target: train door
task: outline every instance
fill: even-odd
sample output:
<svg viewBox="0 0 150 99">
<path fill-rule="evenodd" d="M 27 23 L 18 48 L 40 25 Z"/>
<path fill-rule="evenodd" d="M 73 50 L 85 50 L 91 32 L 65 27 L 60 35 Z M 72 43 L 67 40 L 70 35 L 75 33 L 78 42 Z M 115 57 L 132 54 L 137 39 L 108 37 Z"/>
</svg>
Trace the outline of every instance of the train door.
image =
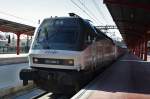
<svg viewBox="0 0 150 99">
<path fill-rule="evenodd" d="M 102 49 L 102 57 L 101 55 L 102 59 L 102 66 L 106 65 L 105 64 L 105 49 L 106 43 L 105 45 L 105 40 L 103 40 L 101 41 L 102 47 L 101 51 Z"/>
<path fill-rule="evenodd" d="M 96 69 L 97 64 L 97 60 L 96 62 L 97 58 L 97 54 L 96 43 L 96 35 L 93 35 L 92 42 L 92 57 L 93 69 Z"/>
<path fill-rule="evenodd" d="M 98 68 L 102 67 L 103 65 L 103 44 L 101 39 L 100 41 L 97 37 L 97 39 L 96 43 L 97 41 L 96 46 L 96 63 Z"/>
<path fill-rule="evenodd" d="M 103 66 L 107 65 L 106 64 L 107 58 L 106 54 L 108 54 L 106 52 L 107 48 L 106 50 L 107 46 L 107 42 L 108 41 L 104 40 L 102 42 L 103 48 L 102 46 L 103 54 L 102 52 L 103 62 Z"/>
<path fill-rule="evenodd" d="M 95 70 L 96 64 L 96 58 L 95 60 L 96 56 L 96 50 L 95 46 L 96 48 L 95 43 L 94 37 L 91 35 L 91 32 L 88 36 L 88 40 L 90 43 L 89 47 L 90 51 L 90 65 L 92 66 L 90 66 L 93 72 Z"/>
<path fill-rule="evenodd" d="M 104 52 L 103 55 L 104 55 L 103 60 L 104 58 L 104 63 L 102 64 L 107 65 L 110 63 L 111 59 L 111 52 L 112 48 L 110 42 L 107 40 L 105 40 L 104 43 L 104 50 L 103 48 Z"/>
<path fill-rule="evenodd" d="M 85 56 L 88 56 L 88 60 L 87 58 L 84 60 L 87 60 L 86 63 L 89 64 L 90 69 L 93 71 L 95 67 L 95 43 L 94 36 L 95 32 L 91 25 L 87 22 L 85 22 L 84 25 L 84 30 L 85 36 L 84 34 L 85 38 L 85 44 L 87 47 L 85 51 L 85 52 L 89 52 L 85 54 L 87 55 Z"/>
<path fill-rule="evenodd" d="M 97 39 L 98 35 L 97 35 L 95 30 L 93 28 L 93 31 L 91 31 L 90 35 L 92 43 L 92 47 L 91 45 L 92 51 L 92 60 L 93 70 L 95 70 L 97 68 L 98 58 L 97 43 Z"/>
<path fill-rule="evenodd" d="M 83 53 L 82 57 L 83 55 L 83 63 L 85 67 L 86 68 L 91 69 L 93 64 L 92 61 L 92 42 L 90 34 L 88 28 L 85 28 L 84 31 L 85 32 L 84 35 L 84 40 L 83 49 L 84 49 Z"/>
</svg>

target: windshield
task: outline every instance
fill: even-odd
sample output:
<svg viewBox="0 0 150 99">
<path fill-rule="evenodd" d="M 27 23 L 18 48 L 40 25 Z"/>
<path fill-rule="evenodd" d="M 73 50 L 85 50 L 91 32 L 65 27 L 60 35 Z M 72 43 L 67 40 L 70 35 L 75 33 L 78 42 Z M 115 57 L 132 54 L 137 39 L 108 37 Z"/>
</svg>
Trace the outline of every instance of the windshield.
<svg viewBox="0 0 150 99">
<path fill-rule="evenodd" d="M 79 24 L 77 20 L 78 19 L 69 18 L 66 18 L 62 19 L 47 19 L 44 21 L 43 22 L 39 28 L 37 32 L 37 35 L 33 44 L 33 49 L 57 49 L 64 50 L 68 49 L 73 50 L 76 46 L 77 41 L 79 32 Z"/>
</svg>

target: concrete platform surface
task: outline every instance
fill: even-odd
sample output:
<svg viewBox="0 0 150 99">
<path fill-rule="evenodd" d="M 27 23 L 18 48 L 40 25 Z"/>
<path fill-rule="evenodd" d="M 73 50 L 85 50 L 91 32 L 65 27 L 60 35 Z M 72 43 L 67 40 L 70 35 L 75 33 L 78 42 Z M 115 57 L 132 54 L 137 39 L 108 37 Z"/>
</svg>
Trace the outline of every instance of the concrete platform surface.
<svg viewBox="0 0 150 99">
<path fill-rule="evenodd" d="M 13 85 L 14 86 L 18 84 L 22 84 L 22 82 L 19 77 L 19 74 L 21 70 L 25 68 L 29 68 L 29 64 L 27 63 L 20 63 L 22 64 L 18 64 L 4 65 L 0 66 L 0 91 L 1 89 L 1 88 L 5 88 Z"/>
<path fill-rule="evenodd" d="M 0 99 L 6 99 L 1 97 L 3 97 L 3 96 L 11 94 L 21 90 L 23 90 L 27 88 L 28 90 L 28 88 L 33 86 L 32 82 L 29 86 L 27 86 L 23 87 L 22 82 L 22 80 L 20 80 L 19 75 L 20 71 L 22 70 L 20 69 L 29 68 L 29 64 L 27 63 L 20 63 L 22 64 L 17 64 L 5 65 L 1 65 L 0 68 Z"/>
<path fill-rule="evenodd" d="M 88 85 L 76 94 L 72 99 L 150 99 L 150 62 L 147 62 L 143 61 L 135 56 L 131 54 L 126 54 L 113 64 L 112 65 L 112 66 L 102 73 L 94 80 Z"/>
<path fill-rule="evenodd" d="M 8 58 L 21 57 L 27 57 L 28 54 L 18 54 L 20 55 L 14 54 L 0 54 L 0 58 Z"/>
<path fill-rule="evenodd" d="M 28 54 L 22 54 L 18 55 L 14 54 L 0 54 L 0 66 L 3 65 L 15 64 L 20 63 L 27 63 L 28 61 L 28 56 L 27 58 Z"/>
</svg>

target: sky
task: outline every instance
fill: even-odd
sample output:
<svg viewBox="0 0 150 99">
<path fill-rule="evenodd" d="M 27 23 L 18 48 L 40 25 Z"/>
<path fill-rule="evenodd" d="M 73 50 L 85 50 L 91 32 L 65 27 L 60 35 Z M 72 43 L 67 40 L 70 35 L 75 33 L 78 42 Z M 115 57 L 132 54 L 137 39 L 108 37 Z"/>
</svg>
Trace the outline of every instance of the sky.
<svg viewBox="0 0 150 99">
<path fill-rule="evenodd" d="M 53 16 L 53 17 L 58 16 L 68 16 L 68 13 L 73 12 L 77 14 L 83 18 L 91 20 L 93 23 L 93 24 L 98 26 L 101 25 L 115 25 L 104 3 L 103 4 L 103 0 L 0 0 L 0 17 L 1 19 L 5 19 L 21 23 L 26 24 L 33 26 L 37 26 L 38 24 L 38 20 L 42 20 L 45 18 L 47 18 Z M 121 37 L 118 31 L 114 30 L 110 31 L 112 32 L 116 32 L 117 37 Z M 111 35 L 113 34 L 109 34 Z"/>
</svg>

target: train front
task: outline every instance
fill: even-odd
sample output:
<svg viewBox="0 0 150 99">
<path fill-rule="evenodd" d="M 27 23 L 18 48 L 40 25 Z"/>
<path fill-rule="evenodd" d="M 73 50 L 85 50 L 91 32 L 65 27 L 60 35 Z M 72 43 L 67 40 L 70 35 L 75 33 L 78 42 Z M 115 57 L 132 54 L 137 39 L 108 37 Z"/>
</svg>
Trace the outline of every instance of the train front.
<svg viewBox="0 0 150 99">
<path fill-rule="evenodd" d="M 76 86 L 77 85 L 75 84 L 74 84 L 78 78 L 77 77 L 77 73 L 80 69 L 79 57 L 81 52 L 81 41 L 82 39 L 80 35 L 81 33 L 80 19 L 79 18 L 65 17 L 55 17 L 57 18 L 53 18 L 45 19 L 36 31 L 34 37 L 34 39 L 32 43 L 31 48 L 29 52 L 29 64 L 31 67 L 31 69 L 23 69 L 20 73 L 20 79 L 22 79 L 25 86 L 27 84 L 29 80 L 33 80 L 36 85 L 45 90 L 53 92 L 60 93 L 64 92 L 67 93 L 72 93 L 71 89 L 73 92 Z M 75 86 L 73 86 L 71 85 L 75 85 Z M 68 92 L 67 91 L 68 88 Z"/>
</svg>

